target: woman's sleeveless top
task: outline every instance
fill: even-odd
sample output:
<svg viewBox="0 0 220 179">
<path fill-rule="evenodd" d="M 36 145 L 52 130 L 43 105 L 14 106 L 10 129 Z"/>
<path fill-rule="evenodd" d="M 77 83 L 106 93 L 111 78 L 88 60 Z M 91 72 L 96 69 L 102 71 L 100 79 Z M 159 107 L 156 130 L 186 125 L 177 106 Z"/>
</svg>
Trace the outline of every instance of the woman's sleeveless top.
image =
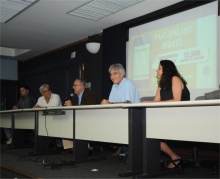
<svg viewBox="0 0 220 179">
<path fill-rule="evenodd" d="M 173 96 L 172 89 L 167 90 L 161 89 L 160 92 L 161 101 L 173 99 Z M 184 83 L 184 89 L 183 87 L 181 101 L 189 101 L 190 99 L 190 93 L 186 85 Z"/>
</svg>

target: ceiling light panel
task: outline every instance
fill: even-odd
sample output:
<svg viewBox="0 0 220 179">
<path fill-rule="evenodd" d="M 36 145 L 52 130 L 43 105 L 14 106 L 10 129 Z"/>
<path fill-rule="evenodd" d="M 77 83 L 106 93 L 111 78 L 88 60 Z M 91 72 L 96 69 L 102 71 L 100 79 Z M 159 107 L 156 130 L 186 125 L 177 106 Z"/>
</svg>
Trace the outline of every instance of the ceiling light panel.
<svg viewBox="0 0 220 179">
<path fill-rule="evenodd" d="M 66 13 L 72 15 L 89 19 L 94 20 L 96 20 L 95 21 L 103 18 L 120 11 L 124 9 L 134 5 L 143 1 L 144 0 L 93 0 L 88 3 L 83 5 L 78 8 Z"/>
<path fill-rule="evenodd" d="M 1 23 L 5 23 L 7 22 L 20 13 L 38 1 L 40 0 L 0 0 L 0 21 Z"/>
</svg>

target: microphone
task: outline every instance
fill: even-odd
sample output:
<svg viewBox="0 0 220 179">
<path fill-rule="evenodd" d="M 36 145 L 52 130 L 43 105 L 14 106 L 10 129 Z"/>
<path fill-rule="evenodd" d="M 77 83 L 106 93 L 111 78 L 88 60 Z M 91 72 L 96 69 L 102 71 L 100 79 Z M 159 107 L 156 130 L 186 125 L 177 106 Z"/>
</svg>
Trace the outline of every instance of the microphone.
<svg viewBox="0 0 220 179">
<path fill-rule="evenodd" d="M 69 98 L 71 101 L 72 97 L 73 99 L 74 93 L 71 93 Z"/>
<path fill-rule="evenodd" d="M 65 98 L 64 106 L 67 106 L 67 104 L 65 104 L 66 101 L 70 100 L 72 103 L 72 99 L 74 95 L 72 92 L 69 96 L 70 97 L 67 97 Z"/>
<path fill-rule="evenodd" d="M 68 98 L 67 96 L 65 99 L 65 101 L 70 100 L 71 101 L 74 95 L 74 93 L 71 93 Z"/>
</svg>

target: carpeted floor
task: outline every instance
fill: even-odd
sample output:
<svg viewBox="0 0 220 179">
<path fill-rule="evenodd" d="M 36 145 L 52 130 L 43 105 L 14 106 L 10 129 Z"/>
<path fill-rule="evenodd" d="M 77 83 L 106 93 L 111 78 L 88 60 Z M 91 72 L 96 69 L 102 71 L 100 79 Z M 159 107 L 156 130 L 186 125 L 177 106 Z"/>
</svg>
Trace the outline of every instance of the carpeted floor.
<svg viewBox="0 0 220 179">
<path fill-rule="evenodd" d="M 125 172 L 129 170 L 129 166 L 126 157 L 122 160 L 112 157 L 112 151 L 105 151 L 100 152 L 95 156 L 91 156 L 89 162 L 75 163 L 72 161 L 73 155 L 65 152 L 55 154 L 35 156 L 29 156 L 28 153 L 34 149 L 29 148 L 21 149 L 6 149 L 5 145 L 1 144 L 1 178 L 120 178 L 119 173 Z M 177 172 L 169 173 L 169 174 L 164 172 L 165 175 L 158 176 L 155 178 L 219 178 L 219 175 L 214 174 L 212 170 L 200 167 L 196 168 L 188 167 L 183 170 L 183 173 L 179 174 Z M 132 177 L 125 177 L 128 178 L 140 178 L 146 176 L 137 175 Z"/>
</svg>

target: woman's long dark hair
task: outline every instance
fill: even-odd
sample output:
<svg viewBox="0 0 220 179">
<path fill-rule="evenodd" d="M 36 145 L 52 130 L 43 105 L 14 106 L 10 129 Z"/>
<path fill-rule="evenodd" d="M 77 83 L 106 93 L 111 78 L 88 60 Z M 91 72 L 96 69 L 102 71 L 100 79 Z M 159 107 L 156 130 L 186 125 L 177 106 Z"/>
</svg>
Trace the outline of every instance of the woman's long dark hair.
<svg viewBox="0 0 220 179">
<path fill-rule="evenodd" d="M 158 85 L 160 85 L 158 86 L 162 89 L 168 90 L 171 89 L 172 85 L 172 77 L 175 76 L 179 77 L 182 81 L 184 84 L 185 86 L 187 83 L 179 73 L 175 65 L 172 61 L 168 60 L 161 60 L 160 63 L 161 67 L 162 65 L 163 72 L 161 76 L 161 78 Z"/>
</svg>

